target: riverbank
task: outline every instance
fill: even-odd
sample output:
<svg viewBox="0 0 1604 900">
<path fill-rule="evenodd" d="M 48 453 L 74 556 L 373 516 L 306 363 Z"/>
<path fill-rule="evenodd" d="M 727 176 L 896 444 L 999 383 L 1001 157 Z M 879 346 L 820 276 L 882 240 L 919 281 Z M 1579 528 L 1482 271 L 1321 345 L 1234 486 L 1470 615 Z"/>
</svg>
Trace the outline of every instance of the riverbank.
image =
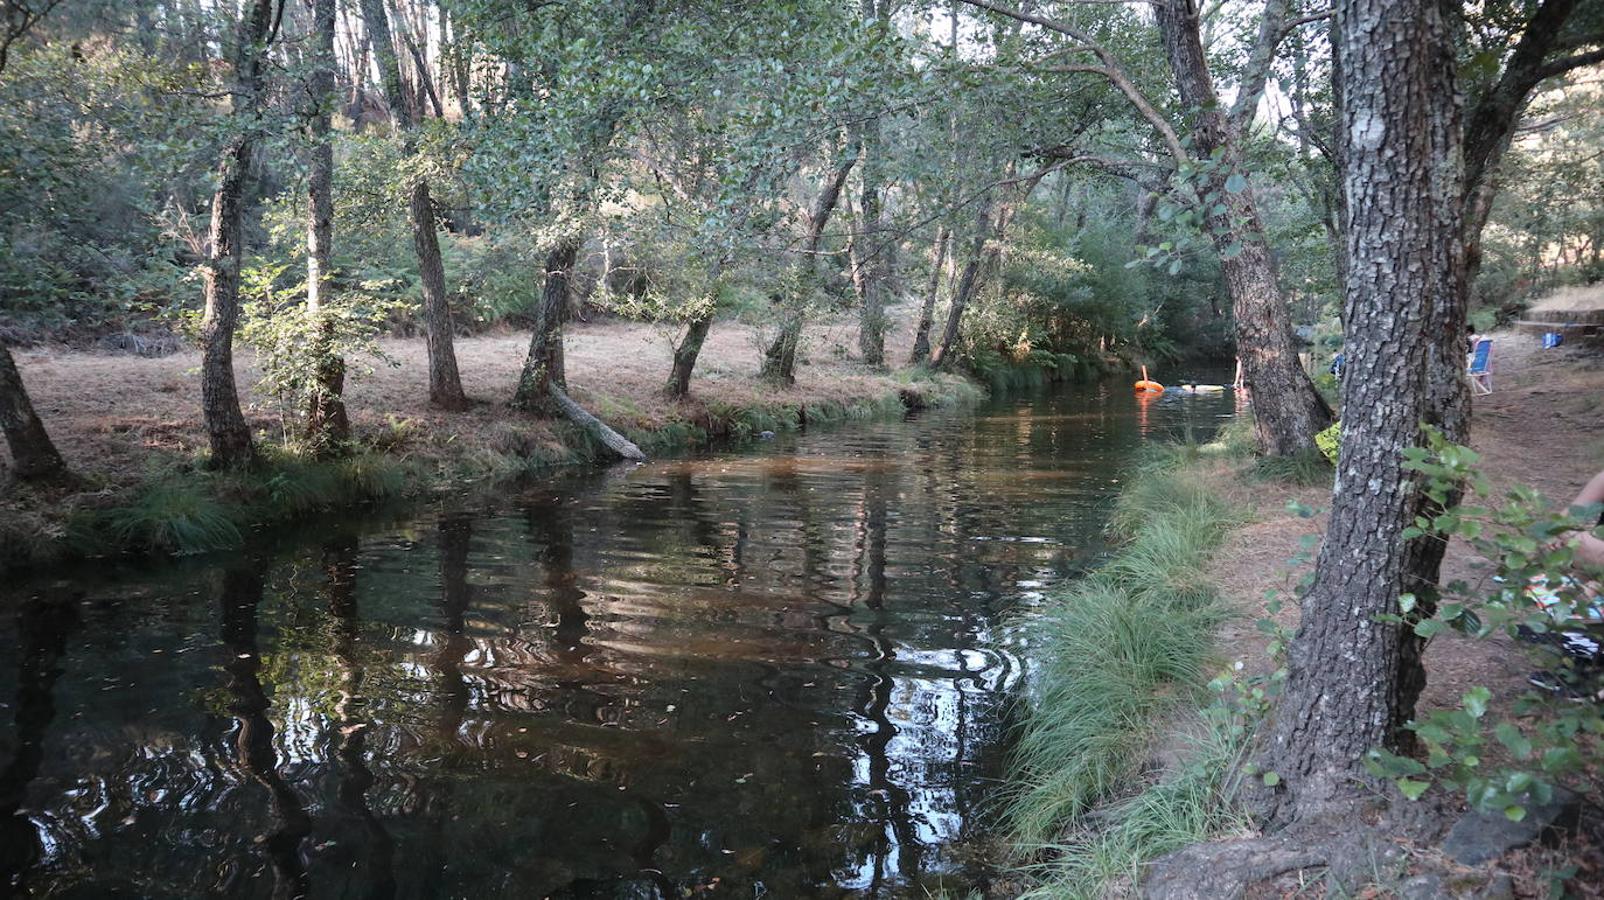
<svg viewBox="0 0 1604 900">
<path fill-rule="evenodd" d="M 1016 770 L 1017 791 L 1011 809 L 1017 839 L 1032 861 L 1023 868 L 1041 897 L 1133 895 L 1155 859 L 1192 843 L 1254 832 L 1231 798 L 1252 738 L 1248 728 L 1258 698 L 1211 704 L 1207 682 L 1228 672 L 1236 685 L 1270 670 L 1264 622 L 1295 631 L 1294 585 L 1309 568 L 1330 500 L 1329 474 L 1257 466 L 1241 443 L 1228 440 L 1206 447 L 1162 451 L 1122 499 L 1124 548 L 1101 572 L 1059 594 L 1047 617 L 1048 686 L 1037 691 Z M 1597 426 L 1604 399 L 1604 356 L 1579 350 L 1542 351 L 1528 337 L 1503 333 L 1497 341 L 1499 372 L 1493 395 L 1477 398 L 1472 442 L 1496 491 L 1526 483 L 1561 507 L 1604 462 L 1604 431 Z M 1531 659 L 1508 639 L 1473 640 L 1450 631 L 1432 642 L 1426 656 L 1428 683 L 1419 712 L 1454 708 L 1470 685 L 1485 685 L 1504 709 L 1526 689 Z M 1522 848 L 1478 867 L 1457 866 L 1467 885 L 1509 884 L 1518 896 L 1544 896 L 1550 875 L 1574 867 L 1572 882 L 1597 885 L 1604 872 L 1595 841 L 1583 836 L 1561 846 Z M 1409 865 L 1377 867 L 1376 896 L 1393 896 L 1409 879 L 1449 866 L 1436 846 L 1409 846 Z M 1317 869 L 1292 873 L 1265 887 L 1264 896 L 1282 896 L 1325 883 Z M 1476 558 L 1456 541 L 1444 562 L 1444 579 L 1465 578 Z M 1434 812 L 1444 827 L 1465 811 L 1459 797 L 1439 797 Z"/>
<path fill-rule="evenodd" d="M 346 395 L 358 452 L 349 460 L 318 464 L 282 449 L 286 430 L 272 399 L 255 391 L 260 376 L 248 351 L 235 364 L 247 418 L 268 452 L 261 471 L 228 475 L 203 470 L 205 439 L 199 408 L 199 355 L 192 350 L 156 358 L 98 352 L 34 350 L 15 354 L 39 414 L 79 481 L 70 485 L 0 485 L 0 570 L 40 565 L 78 556 L 139 552 L 182 553 L 234 547 L 253 529 L 280 526 L 309 515 L 500 481 L 598 459 L 590 438 L 563 422 L 536 418 L 507 408 L 527 349 L 528 333 L 511 332 L 458 339 L 457 356 L 471 409 L 443 412 L 427 404 L 425 348 L 421 339 L 386 339 L 381 360 L 355 360 Z M 810 331 L 810 351 L 793 387 L 779 388 L 757 378 L 761 343 L 755 328 L 723 322 L 708 339 L 689 399 L 672 402 L 661 391 L 671 363 L 673 334 L 645 324 L 575 323 L 565 344 L 570 394 L 652 455 L 679 452 L 715 443 L 741 443 L 768 431 L 903 413 L 908 409 L 974 401 L 983 392 L 964 377 L 914 369 L 871 371 L 846 352 L 856 325 L 824 322 Z M 888 340 L 888 358 L 906 360 L 912 334 L 899 327 Z"/>
</svg>

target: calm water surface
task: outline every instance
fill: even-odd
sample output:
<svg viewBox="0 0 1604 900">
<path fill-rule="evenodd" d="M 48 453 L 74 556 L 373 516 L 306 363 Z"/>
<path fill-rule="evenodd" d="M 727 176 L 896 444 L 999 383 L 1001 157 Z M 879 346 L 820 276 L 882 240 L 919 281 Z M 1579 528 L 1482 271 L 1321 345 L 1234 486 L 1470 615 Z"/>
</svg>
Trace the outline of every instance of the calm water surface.
<svg viewBox="0 0 1604 900">
<path fill-rule="evenodd" d="M 926 896 L 926 890 L 986 886 L 985 843 L 1008 733 L 1007 709 L 1030 663 L 1002 629 L 1003 617 L 1097 560 L 1107 509 L 1143 439 L 1209 433 L 1231 410 L 1231 398 L 1168 396 L 1142 406 L 1120 385 L 785 438 L 754 451 L 658 462 L 509 489 L 493 501 L 320 528 L 239 557 L 135 570 L 82 570 L 5 589 L 0 629 L 0 883 L 19 893 L 66 896 L 737 897 Z"/>
</svg>

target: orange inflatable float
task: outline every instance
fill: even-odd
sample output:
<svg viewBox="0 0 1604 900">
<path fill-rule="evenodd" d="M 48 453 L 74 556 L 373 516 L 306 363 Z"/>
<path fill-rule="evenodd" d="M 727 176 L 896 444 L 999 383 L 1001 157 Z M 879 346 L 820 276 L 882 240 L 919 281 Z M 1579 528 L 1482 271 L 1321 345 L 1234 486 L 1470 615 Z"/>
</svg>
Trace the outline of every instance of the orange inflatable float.
<svg viewBox="0 0 1604 900">
<path fill-rule="evenodd" d="M 1140 393 L 1161 393 L 1165 391 L 1165 387 L 1162 384 L 1149 380 L 1146 365 L 1141 367 L 1142 375 L 1142 379 L 1134 383 L 1134 389 Z"/>
</svg>

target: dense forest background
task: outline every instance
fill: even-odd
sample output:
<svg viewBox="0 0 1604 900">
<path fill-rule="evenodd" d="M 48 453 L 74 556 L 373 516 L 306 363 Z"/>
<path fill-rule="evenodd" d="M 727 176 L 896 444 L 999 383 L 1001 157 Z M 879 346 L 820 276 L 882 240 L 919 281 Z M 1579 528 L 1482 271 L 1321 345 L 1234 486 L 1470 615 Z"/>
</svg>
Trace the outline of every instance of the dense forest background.
<svg viewBox="0 0 1604 900">
<path fill-rule="evenodd" d="M 425 285 L 407 216 L 414 187 L 424 183 L 454 332 L 532 325 L 554 249 L 573 247 L 574 312 L 660 321 L 671 340 L 706 311 L 780 330 L 798 295 L 810 313 L 885 304 L 911 317 L 934 297 L 935 342 L 970 261 L 982 262 L 956 351 L 971 367 L 1093 358 L 1113 348 L 1147 359 L 1232 356 L 1231 315 L 1214 249 L 1163 188 L 1165 163 L 1148 125 L 1107 79 L 1052 52 L 1016 21 L 941 2 L 643 3 L 338 2 L 330 94 L 319 97 L 315 4 L 289 1 L 270 8 L 259 109 L 242 118 L 231 101 L 242 10 L 214 0 L 61 3 L 8 44 L 0 102 L 0 327 L 12 345 L 54 340 L 160 353 L 198 325 L 220 153 L 249 129 L 241 279 L 244 340 L 266 349 L 307 294 L 305 219 L 320 114 L 332 118 L 333 220 L 331 304 L 348 323 L 342 338 L 420 331 Z M 1518 127 L 1493 207 L 1475 297 L 1482 325 L 1554 285 L 1604 276 L 1604 161 L 1597 152 L 1604 121 L 1595 69 L 1546 84 Z M 1338 285 L 1327 39 L 1320 22 L 1289 30 L 1245 139 L 1244 158 L 1294 319 L 1335 343 Z M 1131 77 L 1166 114 L 1181 107 L 1142 5 L 1071 5 L 1077 19 L 1110 42 Z M 1256 4 L 1220 4 L 1202 22 L 1220 90 L 1235 91 L 1257 28 Z M 1496 74 L 1499 44 L 1521 20 L 1493 3 L 1466 26 L 1466 81 Z M 841 196 L 810 239 L 812 209 L 833 186 Z M 820 258 L 800 290 L 798 258 Z"/>
</svg>

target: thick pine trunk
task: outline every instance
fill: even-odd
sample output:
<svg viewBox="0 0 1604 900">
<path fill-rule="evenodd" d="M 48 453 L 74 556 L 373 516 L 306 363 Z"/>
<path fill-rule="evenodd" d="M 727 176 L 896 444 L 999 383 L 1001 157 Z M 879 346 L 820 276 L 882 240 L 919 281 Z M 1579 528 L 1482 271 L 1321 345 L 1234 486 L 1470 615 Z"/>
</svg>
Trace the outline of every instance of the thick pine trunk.
<svg viewBox="0 0 1604 900">
<path fill-rule="evenodd" d="M 560 413 L 552 396 L 552 387 L 566 391 L 565 360 L 563 350 L 564 326 L 568 313 L 573 272 L 581 242 L 576 238 L 565 238 L 550 250 L 546 260 L 542 295 L 525 363 L 512 402 L 514 407 L 549 416 Z"/>
<path fill-rule="evenodd" d="M 26 480 L 54 478 L 66 474 L 66 466 L 36 413 L 8 348 L 0 342 L 0 424 L 10 449 L 16 477 Z"/>
<path fill-rule="evenodd" d="M 931 274 L 915 330 L 915 336 L 909 362 L 914 365 L 920 365 L 928 361 L 931 351 L 929 336 L 933 323 L 934 310 L 938 295 L 942 270 L 946 260 L 947 248 L 950 234 L 946 226 L 941 226 L 938 231 Z"/>
<path fill-rule="evenodd" d="M 233 365 L 233 340 L 239 313 L 242 213 L 244 186 L 252 141 L 241 139 L 228 151 L 220 168 L 218 186 L 212 203 L 209 258 L 204 277 L 205 309 L 201 330 L 203 357 L 201 370 L 203 415 L 211 452 L 211 465 L 221 468 L 248 466 L 256 460 L 253 439 L 240 407 Z"/>
<path fill-rule="evenodd" d="M 1230 177 L 1241 173 L 1240 137 L 1216 95 L 1201 42 L 1199 10 L 1193 0 L 1163 0 L 1154 4 L 1155 16 L 1184 108 L 1196 111 L 1190 151 L 1198 161 L 1211 163 L 1205 185 L 1210 208 L 1221 203 L 1227 211 L 1207 217 L 1212 240 L 1221 253 L 1221 265 L 1233 302 L 1237 343 L 1245 382 L 1252 402 L 1261 452 L 1277 456 L 1314 450 L 1314 435 L 1331 423 L 1331 412 L 1298 361 L 1286 301 L 1282 295 L 1251 190 L 1226 191 Z"/>
<path fill-rule="evenodd" d="M 246 181 L 260 119 L 268 34 L 273 8 L 272 0 L 251 0 L 242 13 L 234 64 L 232 124 L 239 131 L 222 153 L 211 209 L 208 262 L 204 272 L 205 311 L 201 326 L 202 360 L 202 409 L 214 468 L 234 468 L 252 465 L 256 457 L 252 436 L 241 410 L 233 366 L 233 340 L 239 313 L 240 270 L 243 251 L 241 244 Z"/>
<path fill-rule="evenodd" d="M 314 104 L 309 121 L 312 141 L 308 179 L 307 266 L 307 310 L 316 330 L 312 350 L 316 363 L 316 388 L 307 412 L 306 436 L 315 454 L 323 457 L 336 452 L 350 437 L 349 419 L 342 399 L 346 365 L 333 346 L 333 324 L 323 320 L 323 307 L 332 274 L 332 186 L 334 159 L 330 130 L 330 112 L 335 101 L 334 41 L 336 13 L 336 0 L 316 0 L 313 10 L 312 47 L 315 67 L 308 87 Z"/>
<path fill-rule="evenodd" d="M 1289 650 L 1289 678 L 1277 711 L 1267 763 L 1285 785 L 1274 814 L 1284 820 L 1343 812 L 1370 793 L 1361 760 L 1372 747 L 1397 745 L 1396 725 L 1413 711 L 1407 706 L 1418 692 L 1418 645 L 1407 627 L 1377 621 L 1378 616 L 1399 613 L 1398 596 L 1409 588 L 1405 531 L 1415 513 L 1416 491 L 1403 465 L 1402 450 L 1418 444 L 1430 401 L 1428 373 L 1442 306 L 1462 303 L 1463 250 L 1460 237 L 1462 167 L 1451 27 L 1439 3 L 1345 0 L 1338 4 L 1347 166 L 1342 179 L 1348 207 L 1347 370 L 1343 382 L 1344 432 L 1330 519 L 1312 586 L 1302 601 L 1301 624 Z"/>
<path fill-rule="evenodd" d="M 461 384 L 454 348 L 454 332 L 436 226 L 436 217 L 427 179 L 419 177 L 410 189 L 409 220 L 419 267 L 429 362 L 429 393 L 431 402 L 445 409 L 463 409 L 469 405 Z M 401 77 L 400 65 L 383 0 L 361 0 L 361 7 L 370 43 L 384 83 L 387 102 L 393 121 L 407 151 L 411 152 L 413 116 Z"/>
</svg>

